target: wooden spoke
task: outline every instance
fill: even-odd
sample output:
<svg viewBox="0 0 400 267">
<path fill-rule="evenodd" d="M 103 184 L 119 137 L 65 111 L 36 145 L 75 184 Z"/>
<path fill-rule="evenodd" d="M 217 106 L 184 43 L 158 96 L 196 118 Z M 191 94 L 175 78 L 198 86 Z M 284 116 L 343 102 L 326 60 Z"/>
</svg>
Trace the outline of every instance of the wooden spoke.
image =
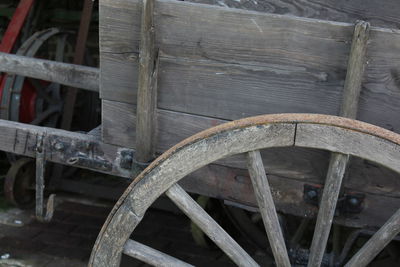
<svg viewBox="0 0 400 267">
<path fill-rule="evenodd" d="M 130 239 L 124 245 L 123 253 L 130 256 L 140 260 L 146 263 L 154 266 L 167 267 L 173 266 L 182 267 L 189 267 L 194 266 L 180 260 L 152 248 Z"/>
<path fill-rule="evenodd" d="M 259 150 L 248 152 L 247 158 L 248 160 L 248 167 L 254 190 L 267 234 L 270 245 L 272 249 L 277 266 L 291 266 L 290 263 L 284 239 L 279 222 L 272 196 L 265 170 Z"/>
<path fill-rule="evenodd" d="M 59 106 L 52 106 L 50 107 L 41 113 L 37 115 L 35 119 L 30 123 L 33 125 L 38 125 L 40 124 L 50 116 L 53 115 L 53 114 L 61 111 L 61 107 Z"/>
<path fill-rule="evenodd" d="M 365 266 L 375 258 L 378 254 L 396 235 L 400 233 L 400 208 L 397 211 L 368 241 L 351 259 L 344 267 L 352 267 Z"/>
<path fill-rule="evenodd" d="M 346 155 L 336 153 L 332 153 L 331 159 L 324 188 L 317 219 L 310 251 L 310 257 L 308 265 L 309 267 L 320 266 L 324 254 L 336 207 L 341 185 L 345 171 L 345 167 L 348 161 L 348 156 Z"/>
<path fill-rule="evenodd" d="M 218 246 L 239 266 L 259 266 L 237 243 L 237 242 L 232 239 L 218 223 L 210 216 L 178 185 L 175 184 L 169 188 L 166 194 L 198 227 Z"/>
<path fill-rule="evenodd" d="M 308 266 L 320 266 L 326 246 L 340 190 L 343 178 L 349 157 L 346 155 L 333 153 L 330 160 L 329 167 L 319 211 L 315 230 L 311 247 L 311 252 Z M 363 21 L 359 21 L 355 25 L 345 81 L 343 97 L 340 113 L 342 117 L 356 118 L 361 87 L 362 78 L 364 70 L 366 49 L 369 36 L 369 23 Z"/>
<path fill-rule="evenodd" d="M 359 157 L 382 165 L 400 174 L 400 135 L 390 131 L 365 123 L 340 117 L 312 114 L 276 114 L 249 118 L 224 124 L 202 132 L 183 141 L 170 149 L 154 161 L 132 182 L 114 208 L 100 233 L 93 250 L 89 266 L 119 266 L 119 261 L 124 245 L 152 203 L 164 193 L 226 253 L 238 266 L 259 266 L 177 183 L 186 176 L 209 164 L 232 155 L 248 153 L 251 176 L 254 181 L 257 196 L 266 224 L 267 232 L 272 232 L 269 227 L 279 233 L 271 242 L 271 246 L 284 251 L 284 243 L 281 236 L 267 179 L 257 150 L 275 147 L 296 147 L 322 149 L 334 152 L 328 172 L 319 212 L 311 249 L 310 266 L 320 265 L 331 226 L 339 192 L 349 155 Z M 361 252 L 361 258 L 365 254 L 376 254 L 369 247 L 380 250 L 398 231 L 399 219 L 395 218 L 389 221 Z M 8 151 L 26 151 L 23 140 L 16 142 L 5 139 L 0 145 Z M 5 136 L 29 137 L 20 126 L 21 132 L 16 135 L 8 128 L 4 128 Z M 282 266 L 287 263 L 277 257 L 277 265 Z M 35 129 L 35 135 L 39 131 Z"/>
<path fill-rule="evenodd" d="M 38 80 L 29 78 L 28 79 L 30 83 L 35 89 L 39 97 L 43 98 L 46 101 L 51 104 L 57 104 L 60 102 L 50 96 L 46 91 L 45 93 L 45 86 L 42 85 Z"/>
</svg>

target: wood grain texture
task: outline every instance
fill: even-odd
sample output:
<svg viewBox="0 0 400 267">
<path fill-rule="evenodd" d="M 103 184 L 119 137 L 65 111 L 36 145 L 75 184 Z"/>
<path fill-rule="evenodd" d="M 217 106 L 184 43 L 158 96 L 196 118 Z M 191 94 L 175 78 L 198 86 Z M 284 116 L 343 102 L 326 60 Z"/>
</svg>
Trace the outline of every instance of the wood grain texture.
<svg viewBox="0 0 400 267">
<path fill-rule="evenodd" d="M 327 174 L 327 177 L 325 182 L 322 196 L 319 205 L 319 209 L 311 246 L 310 251 L 310 256 L 307 267 L 320 267 L 325 251 L 337 204 L 339 195 L 349 156 L 347 155 L 336 153 L 332 153 L 330 163 Z"/>
<path fill-rule="evenodd" d="M 135 151 L 132 150 L 104 143 L 95 136 L 81 133 L 70 132 L 63 130 L 37 126 L 4 120 L 0 120 L 0 131 L 1 135 L 0 142 L 0 150 L 30 157 L 36 157 L 36 145 L 39 136 L 46 136 L 45 141 L 44 148 L 46 152 L 46 160 L 58 163 L 97 171 L 124 177 L 130 177 L 131 171 L 120 167 L 121 155 L 122 150 L 133 153 Z M 61 144 L 59 149 L 56 148 L 57 144 Z M 76 160 L 79 158 L 84 160 L 82 161 Z"/>
<path fill-rule="evenodd" d="M 262 216 L 263 222 L 274 257 L 276 266 L 285 266 L 289 267 L 291 266 L 282 231 L 277 214 L 271 191 L 261 156 L 260 151 L 250 151 L 247 155 L 249 172 L 253 186 L 257 201 L 259 210 Z"/>
<path fill-rule="evenodd" d="M 154 12 L 154 4 L 155 0 L 143 0 L 142 7 L 140 42 L 139 65 L 139 72 L 137 100 L 136 125 L 136 153 L 137 161 L 142 162 L 148 162 L 155 158 L 155 145 L 156 121 L 157 89 L 158 68 L 157 53 L 155 46 Z"/>
<path fill-rule="evenodd" d="M 400 146 L 393 146 L 392 142 L 383 141 L 373 136 L 364 137 L 362 133 L 356 131 L 344 130 L 337 131 L 334 127 L 317 125 L 298 124 L 296 134 L 295 146 L 316 148 L 329 150 L 335 152 L 366 158 L 373 162 L 380 162 L 384 165 L 389 167 L 396 172 L 400 172 L 400 166 L 396 163 L 400 162 Z M 378 153 L 373 151 L 381 151 Z"/>
<path fill-rule="evenodd" d="M 344 267 L 360 267 L 365 266 L 373 260 L 386 246 L 400 231 L 400 208 L 391 217 L 364 245 L 350 260 Z"/>
<path fill-rule="evenodd" d="M 131 256 L 153 266 L 168 267 L 172 266 L 183 267 L 193 267 L 193 265 L 184 262 L 178 259 L 147 246 L 130 239 L 125 243 L 123 253 L 130 256 Z"/>
<path fill-rule="evenodd" d="M 247 170 L 213 164 L 202 168 L 181 180 L 179 184 L 187 191 L 236 203 L 249 207 L 253 210 L 257 207 L 257 203 L 250 178 Z M 354 214 L 342 215 L 334 218 L 334 222 L 350 227 L 362 228 L 365 227 L 380 227 L 398 208 L 400 204 L 400 198 L 387 196 L 383 194 L 369 193 L 362 190 L 368 186 L 364 185 L 356 187 L 347 186 L 346 190 L 365 194 L 365 198 L 363 212 L 359 214 Z M 305 184 L 311 184 L 304 179 L 293 179 L 268 173 L 268 177 L 276 209 L 284 213 L 307 218 L 315 218 L 318 212 L 317 208 L 304 202 L 303 193 Z M 358 177 L 364 184 L 369 183 L 369 180 L 365 181 Z M 322 180 L 318 183 L 310 183 L 323 185 Z M 370 182 L 375 182 L 380 179 L 376 179 Z"/>
<path fill-rule="evenodd" d="M 354 0 L 350 1 L 344 0 L 292 0 L 288 1 L 282 0 L 267 0 L 263 1 L 245 0 L 235 1 L 237 0 L 185 0 L 192 2 L 217 5 L 234 8 L 278 14 L 287 14 L 303 17 L 345 22 L 353 23 L 357 20 L 365 20 L 374 25 L 381 27 L 400 28 L 400 18 L 397 11 L 399 7 L 397 0 L 381 0 L 379 3 L 373 0 Z"/>
<path fill-rule="evenodd" d="M 322 183 L 326 175 L 326 171 L 328 167 L 329 153 L 319 150 L 294 147 L 296 148 L 276 148 L 262 151 L 264 165 L 267 166 L 267 174 L 296 179 L 313 183 Z M 186 138 L 201 131 L 225 122 L 224 120 L 158 109 L 157 114 L 158 134 L 156 153 L 162 153 L 174 145 Z M 400 185 L 400 177 L 396 173 L 371 162 L 360 159 L 353 158 L 348 169 L 348 175 L 346 181 L 346 186 L 360 191 L 373 192 L 382 195 L 400 197 L 400 193 L 397 189 Z M 103 139 L 109 140 L 110 144 L 119 144 L 124 147 L 135 148 L 135 126 L 130 122 L 135 121 L 135 113 L 136 107 L 133 105 L 111 101 L 103 100 Z M 218 161 L 220 165 L 243 169 L 247 168 L 247 161 L 245 155 L 235 155 Z"/>
<path fill-rule="evenodd" d="M 178 185 L 175 184 L 166 191 L 166 195 L 177 205 L 179 209 L 189 217 L 211 240 L 235 263 L 239 266 L 259 266 L 241 246 L 199 205 L 195 200 Z"/>
<path fill-rule="evenodd" d="M 344 87 L 344 92 L 342 98 L 342 102 L 340 112 L 340 116 L 351 118 L 355 119 L 357 114 L 358 108 L 359 99 L 364 71 L 364 67 L 366 62 L 365 56 L 367 49 L 367 43 L 369 36 L 370 24 L 364 21 L 358 21 L 355 25 L 352 42 L 348 63 Z"/>
<path fill-rule="evenodd" d="M 267 113 L 292 112 L 309 112 L 331 114 L 339 114 L 340 105 L 352 33 L 352 24 L 332 23 L 222 8 L 212 7 L 206 5 L 196 6 L 186 3 L 159 1 L 156 5 L 156 43 L 161 51 L 158 107 L 166 109 L 226 119 L 233 119 Z M 367 55 L 367 65 L 363 82 L 363 92 L 361 96 L 359 115 L 361 119 L 396 131 L 400 130 L 400 123 L 395 118 L 399 111 L 396 103 L 400 102 L 400 92 L 398 83 L 400 55 L 400 39 L 398 31 L 372 28 L 370 42 Z M 119 3 L 104 0 L 101 4 L 104 12 L 104 33 L 101 29 L 104 73 L 104 87 L 106 92 L 102 92 L 102 98 L 124 102 L 135 99 L 136 89 L 132 86 L 138 80 L 132 74 L 137 66 L 137 57 L 139 40 L 138 11 L 134 1 L 128 1 L 120 6 L 125 9 L 131 9 L 131 17 L 127 10 L 123 10 L 118 18 L 112 16 Z M 197 14 L 206 13 L 207 17 Z M 258 25 L 264 33 L 260 33 Z M 113 24 L 117 25 L 112 31 Z"/>
<path fill-rule="evenodd" d="M 0 52 L 0 72 L 5 72 L 39 79 L 84 89 L 97 92 L 99 91 L 99 69 L 91 67 L 77 65 L 53 61 L 34 58 L 22 56 L 3 53 Z"/>
<path fill-rule="evenodd" d="M 400 135 L 372 125 L 353 120 L 338 117 L 313 114 L 276 114 L 278 115 L 260 116 L 227 123 L 199 133 L 181 142 L 167 151 L 150 164 L 130 185 L 112 211 L 97 240 L 89 266 L 99 261 L 105 265 L 114 266 L 118 261 L 117 253 L 122 250 L 121 240 L 126 241 L 138 222 L 131 219 L 133 214 L 137 218 L 142 218 L 151 204 L 165 192 L 187 175 L 217 160 L 228 156 L 266 148 L 292 146 L 308 146 L 361 157 L 371 161 L 375 161 L 393 170 L 400 171 L 398 164 L 400 155 Z M 318 130 L 321 136 L 310 139 L 303 138 L 298 143 L 299 126 L 303 126 L 301 130 L 303 136 L 316 130 L 316 126 L 324 128 Z M 105 251 L 113 244 L 111 251 Z M 329 143 L 325 144 L 326 140 L 334 140 Z M 312 139 L 320 139 L 323 141 L 319 142 Z M 336 135 L 343 139 L 335 139 Z M 354 146 L 357 141 L 360 146 Z M 126 225 L 131 226 L 128 230 Z"/>
<path fill-rule="evenodd" d="M 320 266 L 324 255 L 339 196 L 343 188 L 342 183 L 350 156 L 344 154 L 332 153 L 325 182 L 319 210 L 310 251 L 310 258 L 308 264 L 309 267 L 315 267 Z M 355 25 L 345 81 L 343 97 L 340 112 L 341 116 L 355 119 L 357 114 L 358 108 L 359 97 L 361 89 L 361 84 L 364 71 L 365 57 L 367 43 L 369 36 L 369 23 L 362 21 L 358 21 Z"/>
<path fill-rule="evenodd" d="M 268 169 L 268 173 L 298 179 L 305 179 L 316 182 L 320 182 L 325 175 L 325 171 L 327 167 L 327 153 L 323 151 L 297 148 L 274 148 L 274 149 L 262 151 L 264 162 Z M 156 152 L 161 153 L 186 138 L 199 132 L 209 128 L 227 122 L 223 120 L 157 109 L 157 122 L 158 126 L 157 135 L 157 142 Z M 136 106 L 112 101 L 102 100 L 103 114 L 103 140 L 108 140 L 112 144 L 122 144 L 122 146 L 130 148 L 135 148 L 136 139 L 135 138 L 135 126 L 130 123 L 135 120 L 135 114 Z M 235 155 L 219 161 L 221 165 L 245 169 L 247 168 L 247 161 L 245 155 Z"/>
</svg>

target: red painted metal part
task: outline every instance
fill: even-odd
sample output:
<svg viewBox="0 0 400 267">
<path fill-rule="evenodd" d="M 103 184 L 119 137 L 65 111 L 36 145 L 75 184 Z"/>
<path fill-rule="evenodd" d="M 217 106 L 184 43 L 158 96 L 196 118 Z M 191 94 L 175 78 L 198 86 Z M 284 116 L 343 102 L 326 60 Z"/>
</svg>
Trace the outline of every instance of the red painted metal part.
<svg viewBox="0 0 400 267">
<path fill-rule="evenodd" d="M 28 81 L 30 80 L 25 80 L 21 93 L 20 104 L 19 121 L 25 123 L 29 123 L 31 122 L 35 119 L 36 115 L 36 107 L 37 93 L 35 87 Z M 48 82 L 41 81 L 44 87 L 49 84 L 48 83 Z"/>
<path fill-rule="evenodd" d="M 32 7 L 35 1 L 36 0 L 21 0 L 18 5 L 9 24 L 5 33 L 4 34 L 0 44 L 0 52 L 8 53 L 12 52 L 12 50 L 25 22 L 26 18 L 27 18 Z M 6 79 L 6 75 L 0 75 L 0 99 L 2 98 L 2 94 Z"/>
<path fill-rule="evenodd" d="M 0 51 L 5 53 L 9 53 L 11 52 L 20 33 L 26 19 L 35 1 L 36 0 L 21 0 L 17 8 L 16 9 L 14 14 L 2 39 L 0 46 Z"/>
</svg>

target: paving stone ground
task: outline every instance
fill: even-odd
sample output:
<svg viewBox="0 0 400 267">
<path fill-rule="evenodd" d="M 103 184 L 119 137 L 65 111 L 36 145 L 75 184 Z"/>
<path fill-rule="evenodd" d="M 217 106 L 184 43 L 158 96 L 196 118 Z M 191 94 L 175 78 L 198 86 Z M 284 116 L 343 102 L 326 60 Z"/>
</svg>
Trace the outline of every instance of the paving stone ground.
<svg viewBox="0 0 400 267">
<path fill-rule="evenodd" d="M 72 203 L 64 203 L 57 208 L 52 221 L 48 223 L 40 223 L 34 220 L 18 227 L 0 224 L 0 255 L 6 257 L 8 253 L 10 258 L 0 260 L 0 266 L 41 266 L 48 267 L 55 266 L 59 267 L 68 266 L 86 266 L 93 245 L 99 231 L 111 208 L 96 207 Z M 150 209 L 145 217 L 134 233 L 134 239 L 138 241 L 184 260 L 197 266 L 234 266 L 218 249 L 209 249 L 198 246 L 193 240 L 190 229 L 190 222 L 185 216 L 157 209 Z M 147 266 L 141 262 L 125 256 L 122 262 L 122 266 Z M 255 257 L 263 266 L 270 265 L 270 259 L 252 250 Z"/>
</svg>

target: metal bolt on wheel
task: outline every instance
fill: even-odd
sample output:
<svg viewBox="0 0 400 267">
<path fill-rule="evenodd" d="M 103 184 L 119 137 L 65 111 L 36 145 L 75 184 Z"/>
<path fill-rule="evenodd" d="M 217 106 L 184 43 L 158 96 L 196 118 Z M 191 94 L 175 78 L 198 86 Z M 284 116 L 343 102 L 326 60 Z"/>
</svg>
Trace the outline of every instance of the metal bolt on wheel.
<svg viewBox="0 0 400 267">
<path fill-rule="evenodd" d="M 338 194 L 334 189 L 338 186 L 343 175 L 341 165 L 345 164 L 349 155 L 375 162 L 400 173 L 400 135 L 366 123 L 334 116 L 303 114 L 280 114 L 254 117 L 228 123 L 206 130 L 183 141 L 166 152 L 157 159 L 134 180 L 117 203 L 100 232 L 92 252 L 89 266 L 119 266 L 122 253 L 156 266 L 192 266 L 173 257 L 129 239 L 133 231 L 140 222 L 150 205 L 164 193 L 225 252 L 237 266 L 259 266 L 256 262 L 177 184 L 179 180 L 196 170 L 221 158 L 241 153 L 247 153 L 248 167 L 252 183 L 269 241 L 277 266 L 290 266 L 290 261 L 282 233 L 265 170 L 259 150 L 274 147 L 301 147 L 322 149 L 334 152 L 333 156 L 338 158 L 329 168 L 327 179 L 321 201 L 308 266 L 321 266 L 322 257 L 317 256 L 324 253 L 326 246 L 326 237 L 330 231 L 333 213 L 338 199 Z M 400 208 L 369 240 L 350 260 L 345 266 L 366 266 L 400 231 Z"/>
</svg>

